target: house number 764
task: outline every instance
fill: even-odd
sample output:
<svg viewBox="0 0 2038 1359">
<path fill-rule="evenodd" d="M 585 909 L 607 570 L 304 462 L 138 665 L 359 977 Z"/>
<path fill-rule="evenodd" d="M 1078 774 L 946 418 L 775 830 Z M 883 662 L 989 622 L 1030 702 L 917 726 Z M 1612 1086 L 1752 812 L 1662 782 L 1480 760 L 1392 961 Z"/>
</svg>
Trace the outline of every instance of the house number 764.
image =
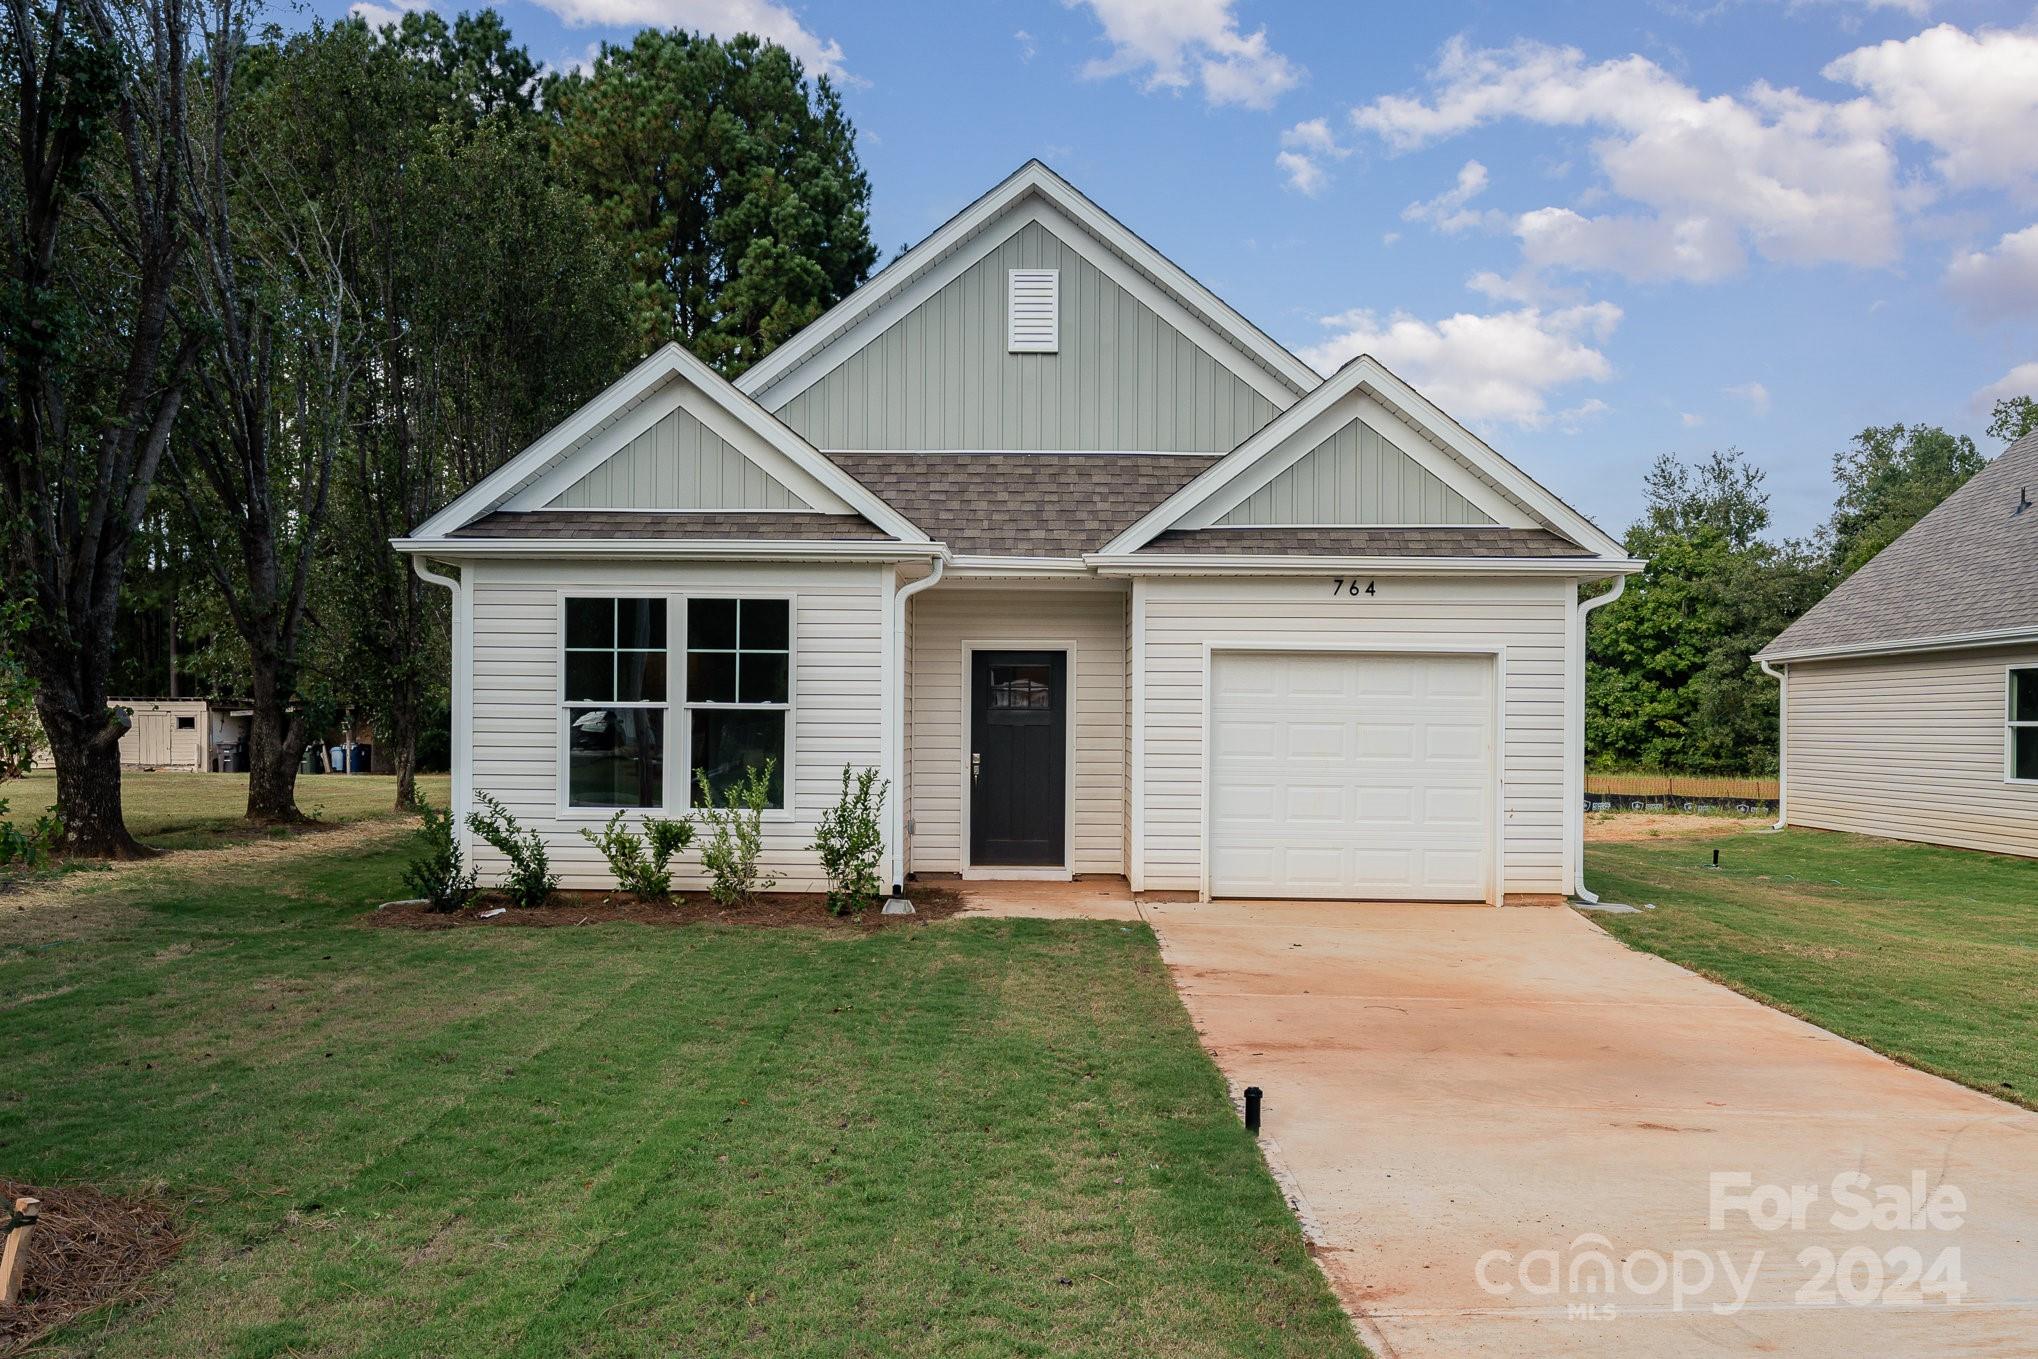
<svg viewBox="0 0 2038 1359">
<path fill-rule="evenodd" d="M 1334 578 L 1333 585 L 1333 594 L 1343 594 L 1351 596 L 1365 595 L 1370 596 L 1376 595 L 1376 586 L 1374 581 L 1367 581 L 1362 585 L 1358 579 Z"/>
</svg>

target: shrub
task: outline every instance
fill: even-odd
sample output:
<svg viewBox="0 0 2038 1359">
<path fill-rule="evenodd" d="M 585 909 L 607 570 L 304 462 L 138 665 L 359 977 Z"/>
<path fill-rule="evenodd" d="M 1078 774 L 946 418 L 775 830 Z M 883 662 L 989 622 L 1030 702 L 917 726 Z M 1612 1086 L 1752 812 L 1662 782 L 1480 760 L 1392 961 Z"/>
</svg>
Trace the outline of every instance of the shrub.
<svg viewBox="0 0 2038 1359">
<path fill-rule="evenodd" d="M 863 909 L 883 890 L 876 871 L 884 849 L 880 815 L 889 784 L 879 779 L 877 769 L 867 768 L 853 775 L 847 764 L 842 771 L 842 798 L 820 818 L 811 849 L 818 853 L 830 883 L 827 899 L 830 912 L 839 916 Z"/>
<path fill-rule="evenodd" d="M 469 814 L 468 827 L 508 859 L 510 866 L 501 889 L 514 905 L 521 907 L 541 906 L 558 886 L 541 839 L 536 831 L 522 829 L 507 808 L 491 795 L 483 793 L 477 797 L 483 810 Z"/>
<path fill-rule="evenodd" d="M 47 866 L 62 830 L 61 819 L 53 814 L 44 814 L 24 830 L 11 821 L 0 821 L 0 867 L 19 865 L 33 869 Z M 0 815 L 5 815 L 9 805 L 8 799 L 0 799 Z"/>
<path fill-rule="evenodd" d="M 426 902 L 429 910 L 436 912 L 457 912 L 470 901 L 476 892 L 476 876 L 471 866 L 465 863 L 455 833 L 455 819 L 450 812 L 436 809 L 420 794 L 416 802 L 423 821 L 418 838 L 418 852 L 409 861 L 404 871 L 404 882 L 413 894 Z"/>
<path fill-rule="evenodd" d="M 598 833 L 582 827 L 580 834 L 601 852 L 621 888 L 647 898 L 663 898 L 670 894 L 672 876 L 668 866 L 672 857 L 688 848 L 694 839 L 695 827 L 688 821 L 646 817 L 642 836 L 624 827 L 624 812 L 618 810 Z"/>
<path fill-rule="evenodd" d="M 768 802 L 775 761 L 768 759 L 761 770 L 753 766 L 725 792 L 725 805 L 717 808 L 705 771 L 696 771 L 700 803 L 700 817 L 710 832 L 701 852 L 702 864 L 710 876 L 710 892 L 716 902 L 725 906 L 747 904 L 756 893 L 776 886 L 776 879 L 760 877 L 759 861 L 762 851 L 762 814 Z"/>
</svg>

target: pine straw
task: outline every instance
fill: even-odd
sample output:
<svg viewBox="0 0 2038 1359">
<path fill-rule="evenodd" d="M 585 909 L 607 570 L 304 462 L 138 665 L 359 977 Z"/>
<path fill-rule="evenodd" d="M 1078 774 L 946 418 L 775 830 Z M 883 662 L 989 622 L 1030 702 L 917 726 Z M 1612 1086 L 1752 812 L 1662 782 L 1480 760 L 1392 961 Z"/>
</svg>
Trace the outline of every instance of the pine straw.
<svg viewBox="0 0 2038 1359">
<path fill-rule="evenodd" d="M 0 1308 L 0 1358 L 21 1352 L 59 1326 L 95 1308 L 144 1297 L 149 1280 L 175 1256 L 183 1243 L 164 1208 L 153 1201 L 116 1197 L 87 1187 L 41 1188 L 0 1177 L 0 1212 L 10 1208 L 17 1197 L 33 1197 L 41 1200 L 40 1219 L 28 1239 L 21 1293 L 14 1308 Z"/>
</svg>

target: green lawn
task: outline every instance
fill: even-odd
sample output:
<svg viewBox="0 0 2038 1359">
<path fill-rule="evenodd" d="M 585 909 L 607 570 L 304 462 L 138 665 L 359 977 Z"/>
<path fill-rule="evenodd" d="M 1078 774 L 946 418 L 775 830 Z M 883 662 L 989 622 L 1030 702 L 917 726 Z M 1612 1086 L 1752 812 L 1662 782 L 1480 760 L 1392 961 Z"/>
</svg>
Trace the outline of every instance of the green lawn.
<svg viewBox="0 0 2038 1359">
<path fill-rule="evenodd" d="M 1670 959 L 1904 1061 L 2034 1108 L 2038 1101 L 2038 861 L 1808 830 L 1727 832 L 1588 846 L 1587 878 L 1605 901 L 1657 904 L 1656 911 L 1591 917 L 1623 941 Z M 1719 870 L 1709 867 L 1713 849 L 1722 851 Z"/>
<path fill-rule="evenodd" d="M 161 848 L 200 848 L 246 832 L 242 822 L 247 801 L 247 775 L 124 770 L 121 799 L 129 828 L 139 839 Z M 297 804 L 302 811 L 320 821 L 345 822 L 394 815 L 394 776 L 305 774 L 297 780 Z M 55 808 L 55 773 L 45 770 L 0 785 L 0 798 L 11 803 L 5 817 L 28 822 Z M 436 805 L 444 805 L 448 796 L 448 775 L 420 775 L 419 790 Z"/>
<path fill-rule="evenodd" d="M 400 894 L 393 843 L 344 853 L 311 840 L 259 863 L 196 854 L 44 887 L 44 904 L 0 904 L 0 1169 L 34 1183 L 86 1182 L 167 1199 L 192 1236 L 157 1305 L 90 1317 L 62 1333 L 48 1353 L 120 1356 L 435 1355 L 1360 1355 L 1360 1350 L 1195 1037 L 1147 930 L 1108 923 L 956 920 L 871 932 L 702 926 L 412 932 L 360 928 L 365 905 Z"/>
</svg>

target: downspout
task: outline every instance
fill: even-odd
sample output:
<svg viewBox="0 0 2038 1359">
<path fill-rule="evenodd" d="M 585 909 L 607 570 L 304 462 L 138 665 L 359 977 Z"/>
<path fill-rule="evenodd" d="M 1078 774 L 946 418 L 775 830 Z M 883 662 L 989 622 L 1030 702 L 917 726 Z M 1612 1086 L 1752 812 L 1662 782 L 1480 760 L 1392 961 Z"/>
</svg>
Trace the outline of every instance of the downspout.
<svg viewBox="0 0 2038 1359">
<path fill-rule="evenodd" d="M 1620 598 L 1624 592 L 1626 576 L 1615 576 L 1613 588 L 1605 594 L 1580 603 L 1577 610 L 1578 662 L 1577 672 L 1573 678 L 1573 691 L 1578 724 L 1576 755 L 1580 774 L 1580 783 L 1571 810 L 1577 826 L 1573 842 L 1574 866 L 1573 894 L 1580 900 L 1589 904 L 1597 904 L 1600 898 L 1586 887 L 1584 879 L 1584 815 L 1583 810 L 1585 755 L 1584 743 L 1587 658 L 1587 620 L 1591 612 Z"/>
<path fill-rule="evenodd" d="M 1771 829 L 1780 831 L 1787 827 L 1787 791 L 1788 676 L 1787 669 L 1779 670 L 1767 659 L 1758 658 L 1757 662 L 1763 673 L 1779 681 L 1779 715 L 1778 818 Z"/>
<path fill-rule="evenodd" d="M 903 804 L 906 785 L 904 776 L 907 746 L 906 677 L 909 670 L 906 624 L 908 602 L 911 597 L 939 582 L 945 571 L 945 555 L 932 556 L 929 576 L 899 588 L 894 594 L 895 612 L 893 623 L 895 664 L 898 668 L 894 698 L 892 768 L 888 773 L 893 791 L 889 800 L 888 835 L 893 882 L 892 898 L 903 899 L 905 810 Z"/>
<path fill-rule="evenodd" d="M 450 754 L 451 758 L 449 812 L 453 819 L 455 841 L 466 853 L 467 837 L 465 822 L 469 789 L 469 717 L 466 699 L 468 681 L 461 673 L 463 631 L 470 625 L 463 604 L 462 580 L 430 569 L 422 556 L 412 556 L 410 561 L 420 580 L 447 588 L 451 597 L 452 628 L 449 643 Z"/>
</svg>

